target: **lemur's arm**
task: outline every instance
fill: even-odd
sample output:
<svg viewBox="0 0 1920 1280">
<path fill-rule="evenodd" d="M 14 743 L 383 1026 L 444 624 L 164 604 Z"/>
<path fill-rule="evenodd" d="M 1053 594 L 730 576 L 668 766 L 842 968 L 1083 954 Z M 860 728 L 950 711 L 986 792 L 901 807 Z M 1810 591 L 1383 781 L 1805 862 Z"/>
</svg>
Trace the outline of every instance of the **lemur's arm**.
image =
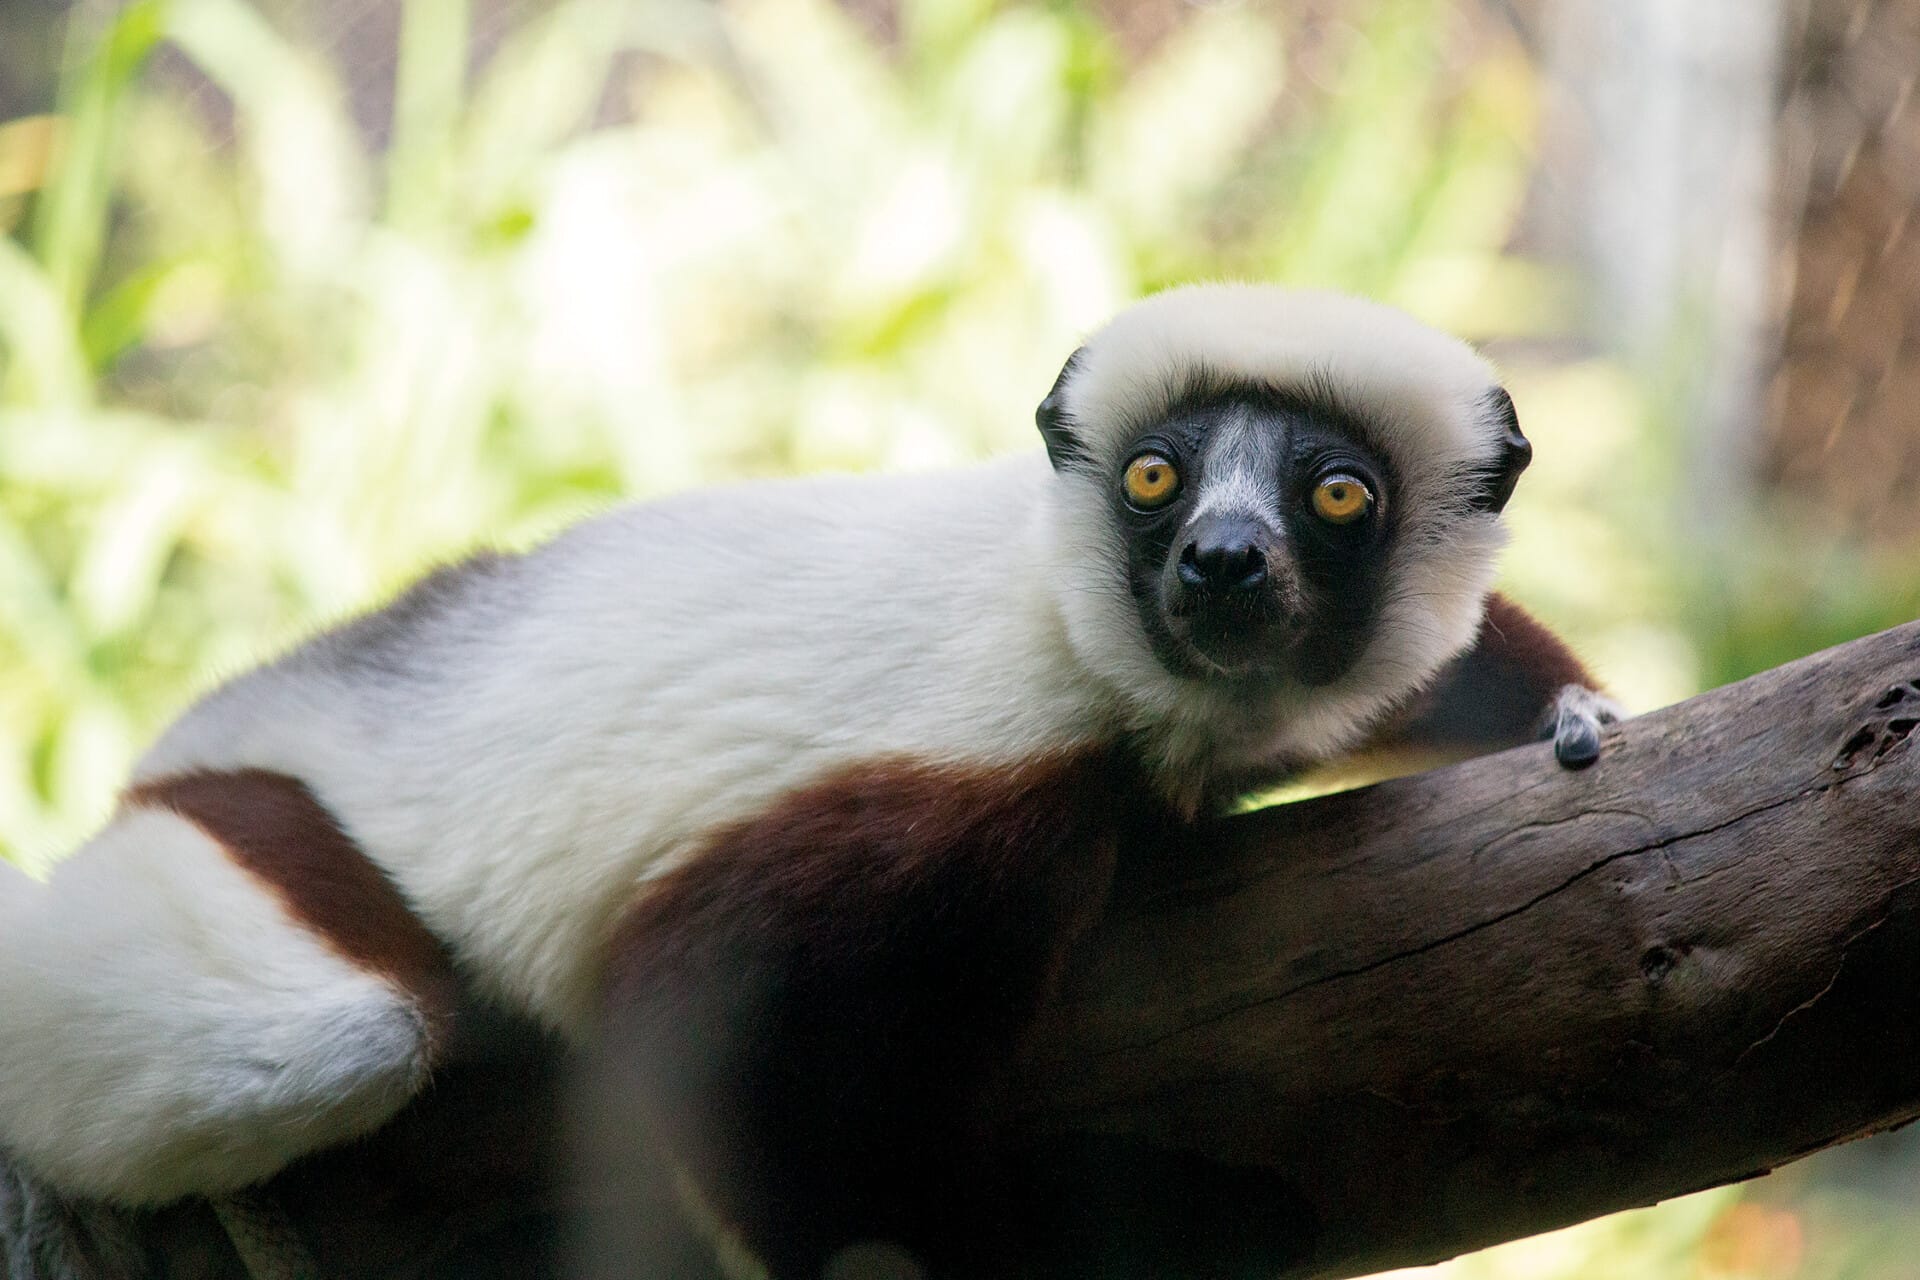
<svg viewBox="0 0 1920 1280">
<path fill-rule="evenodd" d="M 726 829 L 633 908 L 613 940 L 603 1032 L 587 1088 L 580 1174 L 608 1210 L 592 1216 L 592 1256 L 622 1259 L 625 1274 L 703 1274 L 695 1258 L 744 1248 L 776 1277 L 816 1277 L 835 1250 L 864 1239 L 906 1249 L 947 1274 L 1000 1247 L 1008 1215 L 990 1144 L 992 1092 L 1051 987 L 1069 945 L 1101 909 L 1112 872 L 1116 834 L 1131 791 L 1117 762 L 1100 753 L 983 770 L 901 764 L 858 767 L 790 795 L 771 811 Z M 678 1240 L 666 1224 L 675 1215 L 691 1221 L 704 1241 Z M 665 1179 L 645 1166 L 663 1158 Z"/>
<path fill-rule="evenodd" d="M 1600 754 L 1600 729 L 1625 717 L 1617 703 L 1597 690 L 1595 678 L 1562 639 L 1513 602 L 1496 593 L 1489 597 L 1485 617 L 1473 646 L 1449 663 L 1437 680 L 1379 729 L 1363 750 L 1381 750 L 1408 747 L 1458 754 L 1473 754 L 1551 738 L 1559 762 L 1572 769 L 1591 765 Z"/>
</svg>

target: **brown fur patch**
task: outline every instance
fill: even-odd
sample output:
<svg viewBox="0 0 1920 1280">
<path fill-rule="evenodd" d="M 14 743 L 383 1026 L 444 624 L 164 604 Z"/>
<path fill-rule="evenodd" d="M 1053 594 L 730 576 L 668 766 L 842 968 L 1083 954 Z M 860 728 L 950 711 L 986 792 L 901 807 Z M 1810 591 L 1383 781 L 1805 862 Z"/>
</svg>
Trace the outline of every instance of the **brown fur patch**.
<svg viewBox="0 0 1920 1280">
<path fill-rule="evenodd" d="M 1561 688 L 1572 683 L 1596 690 L 1599 684 L 1583 662 L 1558 635 L 1514 602 L 1497 593 L 1490 595 L 1485 616 L 1474 649 L 1483 661 L 1501 664 L 1536 693 L 1541 706 Z"/>
<path fill-rule="evenodd" d="M 611 954 L 605 1060 L 594 1096 L 588 1172 L 600 1193 L 638 1132 L 656 1133 L 780 1275 L 814 1274 L 830 1250 L 856 1239 L 884 1238 L 951 1248 L 951 1230 L 964 1220 L 977 1243 L 991 1233 L 976 1210 L 995 1183 L 982 1169 L 996 1082 L 1053 986 L 1070 944 L 1102 908 L 1112 876 L 1117 838 L 1136 791 L 1122 765 L 1103 751 L 990 770 L 888 760 L 845 769 L 714 835 L 704 853 L 650 887 L 621 924 Z"/>
<path fill-rule="evenodd" d="M 1570 683 L 1598 689 L 1593 676 L 1562 639 L 1515 603 L 1496 593 L 1488 598 L 1486 614 L 1473 646 L 1447 666 L 1429 689 L 1380 729 L 1368 746 L 1373 751 L 1400 745 L 1494 747 L 1518 745 L 1536 740 L 1545 725 L 1544 716 L 1559 690 Z"/>
<path fill-rule="evenodd" d="M 421 923 L 384 873 L 371 861 L 303 782 L 291 776 L 260 769 L 194 771 L 145 782 L 125 793 L 125 805 L 167 809 L 200 828 L 240 866 L 269 887 L 292 915 L 355 965 L 388 978 L 411 994 L 426 1020 L 431 1043 L 436 1048 L 446 1043 L 457 994 L 453 969 L 439 942 Z"/>
</svg>

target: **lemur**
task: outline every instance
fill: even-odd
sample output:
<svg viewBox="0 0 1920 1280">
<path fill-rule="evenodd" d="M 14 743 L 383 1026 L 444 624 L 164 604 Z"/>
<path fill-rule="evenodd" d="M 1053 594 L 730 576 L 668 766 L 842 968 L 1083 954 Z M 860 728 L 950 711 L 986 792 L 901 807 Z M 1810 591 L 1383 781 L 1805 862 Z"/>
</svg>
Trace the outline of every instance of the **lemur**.
<svg viewBox="0 0 1920 1280">
<path fill-rule="evenodd" d="M 115 814 L 45 882 L 0 878 L 0 1147 L 60 1191 L 139 1206 L 251 1184 L 304 1153 L 377 1128 L 423 1087 L 444 1055 L 457 990 L 472 988 L 584 1045 L 617 1038 L 659 1142 L 775 1276 L 810 1276 L 846 1242 L 938 1234 L 906 1189 L 983 1124 L 982 1102 L 1047 995 L 1070 945 L 1101 909 L 1129 823 L 1182 822 L 1316 765 L 1389 742 L 1491 748 L 1550 736 L 1564 766 L 1591 763 L 1615 709 L 1560 640 L 1490 590 L 1504 507 L 1532 451 L 1491 368 L 1468 347 L 1384 306 L 1340 295 L 1203 285 L 1160 293 L 1122 313 L 1073 354 L 1037 413 L 1044 451 L 931 474 L 791 479 L 695 492 L 594 517 L 524 555 L 482 554 L 211 692 L 186 711 L 139 763 Z"/>
</svg>

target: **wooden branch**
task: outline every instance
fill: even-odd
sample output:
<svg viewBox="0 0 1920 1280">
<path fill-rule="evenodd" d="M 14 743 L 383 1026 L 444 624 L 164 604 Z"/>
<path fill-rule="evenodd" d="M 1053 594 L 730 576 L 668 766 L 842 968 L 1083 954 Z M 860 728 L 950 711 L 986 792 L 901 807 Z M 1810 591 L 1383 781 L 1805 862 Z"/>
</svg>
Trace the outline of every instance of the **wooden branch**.
<svg viewBox="0 0 1920 1280">
<path fill-rule="evenodd" d="M 1920 622 L 1832 650 L 1620 726 L 1592 770 L 1562 772 L 1543 746 L 1215 824 L 1163 848 L 1148 834 L 1023 1063 L 1013 1091 L 1023 1202 L 1054 1244 L 1011 1269 L 1031 1275 L 1333 1277 L 1416 1263 L 1742 1177 L 1920 1113 Z M 523 1031 L 467 1019 L 468 1058 L 375 1139 L 295 1165 L 267 1189 L 331 1276 L 552 1275 L 570 1208 L 558 1170 L 557 1049 Z M 237 1263 L 205 1205 L 103 1224 L 96 1209 L 75 1216 L 76 1251 L 128 1233 L 169 1262 L 154 1275 L 235 1276 Z"/>
<path fill-rule="evenodd" d="M 1545 747 L 1527 748 L 1358 791 L 1234 818 L 1159 856 L 1126 887 L 1055 1008 L 1023 1073 L 1024 1125 L 1064 1204 L 1082 1203 L 1080 1244 L 1114 1256 L 1220 1272 L 1330 1278 L 1413 1264 L 1737 1179 L 1920 1114 L 1920 622 L 1837 648 L 1622 725 L 1590 771 L 1557 771 Z"/>
</svg>

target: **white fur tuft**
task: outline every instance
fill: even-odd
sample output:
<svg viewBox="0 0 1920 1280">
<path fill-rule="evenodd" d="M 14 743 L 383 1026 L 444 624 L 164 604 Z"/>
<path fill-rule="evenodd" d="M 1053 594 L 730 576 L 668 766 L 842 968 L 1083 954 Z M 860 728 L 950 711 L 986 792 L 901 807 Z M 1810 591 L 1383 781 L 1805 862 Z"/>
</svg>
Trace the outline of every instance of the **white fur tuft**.
<svg viewBox="0 0 1920 1280">
<path fill-rule="evenodd" d="M 167 811 L 125 811 L 42 885 L 0 866 L 0 1145 L 67 1192 L 140 1205 L 230 1189 L 261 1179 L 316 1145 L 373 1129 L 392 1115 L 421 1084 L 427 1068 L 425 1026 L 411 1002 L 388 983 L 351 965 L 289 919 L 272 896 L 199 829 Z"/>
<path fill-rule="evenodd" d="M 1195 285 L 1162 292 L 1126 310 L 1093 336 L 1083 348 L 1064 389 L 1068 416 L 1100 438 L 1108 424 L 1149 419 L 1164 408 L 1196 369 L 1282 386 L 1327 385 L 1347 407 L 1379 429 L 1397 460 L 1427 468 L 1490 461 L 1500 440 L 1483 424 L 1483 397 L 1498 384 L 1490 365 L 1467 345 L 1380 303 L 1339 294 L 1256 285 Z"/>
</svg>

